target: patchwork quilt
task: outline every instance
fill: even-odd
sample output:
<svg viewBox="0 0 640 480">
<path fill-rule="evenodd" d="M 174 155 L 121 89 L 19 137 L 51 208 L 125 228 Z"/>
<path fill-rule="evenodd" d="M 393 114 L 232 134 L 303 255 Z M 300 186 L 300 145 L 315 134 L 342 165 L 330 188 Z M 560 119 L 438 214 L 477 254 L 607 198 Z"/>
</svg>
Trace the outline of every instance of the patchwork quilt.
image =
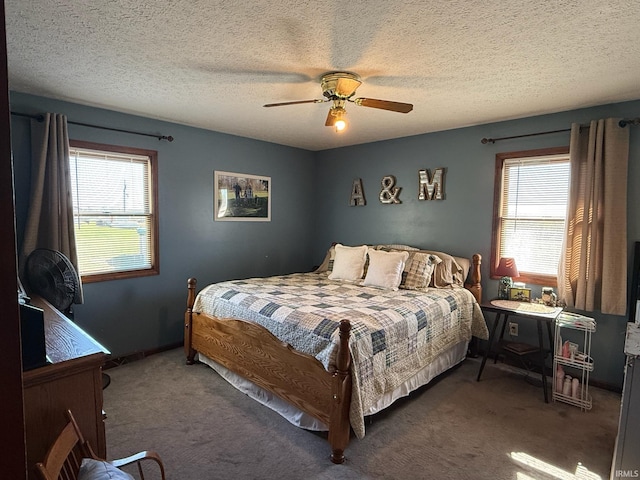
<svg viewBox="0 0 640 480">
<path fill-rule="evenodd" d="M 334 367 L 338 343 L 339 320 L 349 319 L 352 326 L 350 341 L 352 360 L 353 387 L 350 422 L 358 438 L 364 437 L 364 414 L 381 396 L 393 390 L 410 378 L 449 348 L 474 336 L 488 339 L 488 331 L 481 309 L 471 293 L 463 288 L 391 291 L 328 279 L 327 273 L 300 273 L 289 275 L 222 282 L 205 287 L 198 295 L 193 310 L 214 316 L 237 318 L 252 321 L 262 325 L 283 341 L 289 343 L 297 350 L 315 356 L 329 371 Z"/>
</svg>

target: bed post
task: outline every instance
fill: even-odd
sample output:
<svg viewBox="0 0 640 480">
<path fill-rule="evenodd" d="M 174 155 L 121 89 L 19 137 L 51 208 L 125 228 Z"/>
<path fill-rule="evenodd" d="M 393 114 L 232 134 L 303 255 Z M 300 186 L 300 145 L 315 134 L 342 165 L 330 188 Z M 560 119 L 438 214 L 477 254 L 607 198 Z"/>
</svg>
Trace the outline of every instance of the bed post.
<svg viewBox="0 0 640 480">
<path fill-rule="evenodd" d="M 472 292 L 478 303 L 482 303 L 482 295 L 481 276 L 480 267 L 482 258 L 480 254 L 474 254 L 472 257 L 472 266 L 470 278 L 471 282 L 466 284 L 465 287 Z"/>
<path fill-rule="evenodd" d="M 184 349 L 186 357 L 186 363 L 190 365 L 194 364 L 195 351 L 192 347 L 192 310 L 195 300 L 195 294 L 197 281 L 196 278 L 188 278 L 188 290 L 187 307 L 184 319 Z"/>
<path fill-rule="evenodd" d="M 352 382 L 350 370 L 351 357 L 349 345 L 349 339 L 351 327 L 349 320 L 341 320 L 339 328 L 339 344 L 336 361 L 336 370 L 333 374 L 332 385 L 332 398 L 333 402 L 331 412 L 328 439 L 332 450 L 331 459 L 333 463 L 340 464 L 345 461 L 344 451 L 349 442 L 350 434 L 350 427 L 349 412 L 351 401 L 351 387 Z"/>
</svg>

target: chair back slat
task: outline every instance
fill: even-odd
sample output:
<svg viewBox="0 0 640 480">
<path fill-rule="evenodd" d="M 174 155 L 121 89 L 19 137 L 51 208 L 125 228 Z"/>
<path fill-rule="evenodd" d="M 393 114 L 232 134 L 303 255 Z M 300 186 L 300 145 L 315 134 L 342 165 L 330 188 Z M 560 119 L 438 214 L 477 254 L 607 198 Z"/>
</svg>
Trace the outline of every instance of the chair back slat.
<svg viewBox="0 0 640 480">
<path fill-rule="evenodd" d="M 64 468 L 69 455 L 79 443 L 79 439 L 75 427 L 72 423 L 68 423 L 64 428 L 48 452 L 43 462 L 37 466 L 41 474 L 46 473 L 43 477 L 44 480 L 58 480 L 59 475 L 64 469 L 66 477 L 61 477 L 65 480 L 74 480 L 77 476 L 68 476 L 72 474 L 70 468 Z"/>
<path fill-rule="evenodd" d="M 59 479 L 62 480 L 76 480 L 78 476 L 78 471 L 75 471 L 72 467 L 67 461 L 63 466 L 61 472 L 60 470 Z"/>
<path fill-rule="evenodd" d="M 63 468 L 63 472 L 61 472 L 61 480 L 75 480 L 77 479 L 83 457 L 84 457 L 81 446 L 82 446 L 79 442 L 69 454 L 64 464 Z"/>
<path fill-rule="evenodd" d="M 85 455 L 81 452 L 80 448 L 74 448 L 68 457 L 67 462 L 75 471 L 79 471 L 82 459 Z"/>
</svg>

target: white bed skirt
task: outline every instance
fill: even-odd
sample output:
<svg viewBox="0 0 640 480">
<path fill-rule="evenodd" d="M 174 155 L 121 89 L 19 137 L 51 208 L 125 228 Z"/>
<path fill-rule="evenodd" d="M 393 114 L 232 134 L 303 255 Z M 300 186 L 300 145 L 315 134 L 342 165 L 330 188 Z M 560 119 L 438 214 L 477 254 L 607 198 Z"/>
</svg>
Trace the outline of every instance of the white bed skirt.
<svg viewBox="0 0 640 480">
<path fill-rule="evenodd" d="M 255 400 L 277 412 L 291 423 L 301 428 L 316 431 L 327 431 L 328 427 L 322 422 L 298 409 L 279 397 L 236 374 L 202 354 L 198 353 L 198 360 L 216 370 L 218 374 L 239 390 Z M 413 391 L 429 382 L 437 376 L 461 362 L 465 359 L 468 347 L 468 342 L 461 342 L 442 353 L 438 358 L 418 372 L 416 375 L 394 390 L 384 395 L 368 410 L 363 414 L 366 416 L 374 414 L 384 409 L 400 398 L 408 395 Z"/>
</svg>

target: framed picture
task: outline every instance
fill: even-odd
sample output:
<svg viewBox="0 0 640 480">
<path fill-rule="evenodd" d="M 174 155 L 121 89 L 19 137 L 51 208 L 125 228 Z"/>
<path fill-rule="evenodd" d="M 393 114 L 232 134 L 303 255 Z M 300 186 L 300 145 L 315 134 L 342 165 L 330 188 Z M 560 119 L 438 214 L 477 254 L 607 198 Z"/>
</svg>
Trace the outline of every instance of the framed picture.
<svg viewBox="0 0 640 480">
<path fill-rule="evenodd" d="M 214 221 L 271 221 L 271 177 L 253 175 L 219 171 L 214 171 Z"/>
<path fill-rule="evenodd" d="M 531 302 L 531 289 L 527 288 L 509 288 L 509 300 L 512 300 L 526 302 Z"/>
</svg>

